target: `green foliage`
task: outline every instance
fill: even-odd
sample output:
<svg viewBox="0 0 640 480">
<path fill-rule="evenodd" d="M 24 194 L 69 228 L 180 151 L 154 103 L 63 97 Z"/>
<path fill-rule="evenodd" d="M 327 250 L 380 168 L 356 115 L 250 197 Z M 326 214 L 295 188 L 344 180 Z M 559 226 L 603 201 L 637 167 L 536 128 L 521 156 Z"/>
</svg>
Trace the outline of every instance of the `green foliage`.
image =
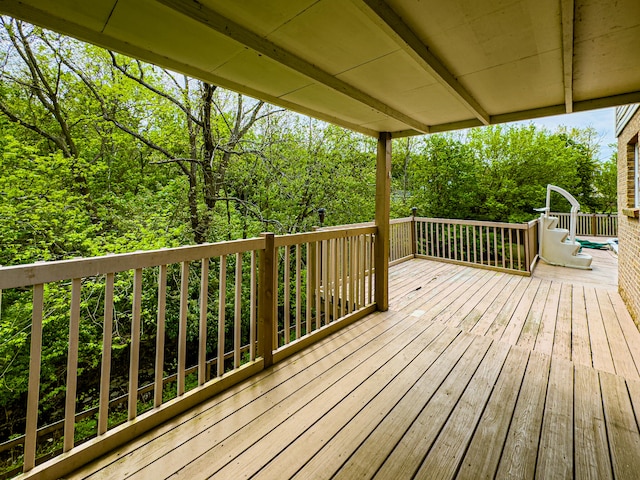
<svg viewBox="0 0 640 480">
<path fill-rule="evenodd" d="M 600 168 L 595 172 L 594 181 L 595 196 L 597 200 L 598 207 L 598 211 L 605 213 L 613 213 L 617 211 L 617 154 L 614 152 L 610 158 L 600 166 Z"/>
<path fill-rule="evenodd" d="M 403 181 L 403 197 L 396 205 L 407 216 L 410 206 L 418 207 L 418 215 L 482 220 L 518 222 L 530 220 L 536 215 L 533 209 L 545 205 L 547 183 L 567 189 L 580 202 L 582 211 L 591 212 L 611 208 L 611 199 L 615 197 L 615 173 L 607 163 L 602 165 L 596 160 L 597 146 L 593 144 L 593 130 L 560 129 L 555 133 L 529 126 L 500 126 L 472 129 L 465 135 L 433 135 L 413 144 L 409 151 L 400 140 L 400 153 L 395 156 L 405 159 L 403 168 L 399 170 L 397 161 L 394 177 Z M 552 210 L 565 211 L 569 208 L 565 200 L 554 194 L 552 198 Z"/>
<path fill-rule="evenodd" d="M 3 174 L 0 178 L 0 215 L 3 220 L 0 224 L 0 236 L 2 243 L 0 250 L 0 263 L 4 265 L 19 263 L 29 263 L 40 260 L 52 260 L 81 255 L 91 250 L 91 239 L 99 235 L 98 226 L 93 225 L 86 206 L 86 199 L 69 188 L 73 183 L 72 163 L 77 162 L 58 153 L 39 155 L 34 147 L 29 147 L 9 134 L 0 138 L 0 168 Z"/>
</svg>

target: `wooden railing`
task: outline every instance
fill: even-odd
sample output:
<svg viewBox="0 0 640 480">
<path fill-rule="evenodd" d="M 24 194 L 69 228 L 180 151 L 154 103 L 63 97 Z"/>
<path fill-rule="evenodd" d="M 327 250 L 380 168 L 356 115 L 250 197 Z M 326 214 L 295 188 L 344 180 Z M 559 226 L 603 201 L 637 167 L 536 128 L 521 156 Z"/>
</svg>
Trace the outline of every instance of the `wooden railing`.
<svg viewBox="0 0 640 480">
<path fill-rule="evenodd" d="M 407 218 L 394 219 L 390 221 L 390 256 L 389 261 L 391 266 L 414 257 L 415 253 L 415 229 L 413 221 L 413 217 L 405 217 Z"/>
<path fill-rule="evenodd" d="M 392 265 L 414 258 L 415 250 L 414 243 L 415 243 L 413 223 L 413 217 L 404 217 L 406 218 L 390 219 L 390 239 L 389 264 Z M 358 227 L 372 227 L 376 224 L 373 222 L 365 222 L 357 224 L 321 227 L 323 231 L 330 231 L 342 229 L 349 227 L 351 228 Z"/>
<path fill-rule="evenodd" d="M 538 219 L 525 223 L 509 223 L 417 217 L 414 216 L 390 220 L 390 248 L 389 265 L 397 264 L 418 257 L 510 272 L 519 274 L 530 275 L 537 259 L 538 251 Z M 361 227 L 374 226 L 373 222 L 357 224 Z M 328 231 L 344 228 L 345 226 L 323 228 Z"/>
<path fill-rule="evenodd" d="M 373 253 L 377 229 L 373 225 L 285 236 L 263 234 L 261 238 L 135 253 L 0 268 L 0 291 L 9 299 L 12 293 L 30 297 L 30 356 L 28 394 L 24 434 L 0 444 L 0 451 L 23 451 L 23 472 L 44 473 L 44 466 L 35 465 L 62 452 L 67 453 L 46 468 L 46 478 L 58 478 L 73 465 L 87 461 L 165 421 L 345 325 L 374 311 L 375 270 Z M 42 354 L 52 337 L 67 334 L 66 380 L 61 390 L 66 399 L 62 419 L 39 420 L 42 398 L 51 398 L 52 392 L 41 391 Z M 98 398 L 85 404 L 77 383 L 81 369 L 90 369 L 81 356 L 81 330 L 97 324 L 103 336 L 101 366 L 89 388 L 99 392 Z M 128 381 L 125 385 L 112 374 L 114 340 L 127 348 Z M 61 450 L 42 455 L 45 446 L 59 439 L 62 430 Z M 93 419 L 93 434 L 83 425 L 83 437 L 78 438 L 77 426 L 86 419 Z M 62 319 L 66 326 L 52 333 L 52 318 Z M 177 338 L 177 345 L 165 343 L 167 338 Z M 114 427 L 114 415 L 122 418 Z M 2 313 L 10 306 L 4 301 Z"/>
<path fill-rule="evenodd" d="M 537 254 L 537 220 L 521 224 L 415 217 L 414 221 L 416 257 L 432 259 L 527 275 L 531 273 Z"/>
<path fill-rule="evenodd" d="M 309 344 L 315 333 L 345 319 L 359 318 L 374 308 L 374 252 L 376 227 L 364 226 L 342 229 L 321 231 L 276 237 L 275 242 L 276 255 L 278 259 L 275 278 L 278 315 L 278 328 L 273 330 L 275 350 L 274 357 L 276 362 Z"/>
<path fill-rule="evenodd" d="M 577 213 L 576 235 L 594 236 L 617 237 L 618 233 L 618 227 L 617 214 L 599 214 Z M 570 213 L 549 213 L 550 216 L 558 217 L 558 228 L 563 228 L 569 230 Z"/>
</svg>

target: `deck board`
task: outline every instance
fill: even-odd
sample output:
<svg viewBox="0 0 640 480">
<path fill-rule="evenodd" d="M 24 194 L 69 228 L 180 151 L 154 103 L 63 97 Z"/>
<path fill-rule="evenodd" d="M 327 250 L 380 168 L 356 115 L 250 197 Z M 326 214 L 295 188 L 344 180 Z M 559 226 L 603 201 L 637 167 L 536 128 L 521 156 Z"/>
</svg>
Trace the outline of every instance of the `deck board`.
<svg viewBox="0 0 640 480">
<path fill-rule="evenodd" d="M 575 385 L 574 390 L 575 394 L 574 407 L 574 452 L 575 478 L 583 479 L 604 480 L 613 478 L 611 463 L 609 455 L 607 436 L 598 374 L 596 370 L 576 365 L 574 372 Z"/>
<path fill-rule="evenodd" d="M 529 357 L 529 351 L 512 347 L 510 351 L 502 371 L 473 436 L 456 478 L 461 480 L 490 479 L 494 478 L 502 453 L 505 439 L 512 417 L 504 412 L 513 412 Z"/>
<path fill-rule="evenodd" d="M 543 479 L 573 479 L 573 387 L 574 383 L 573 372 L 573 365 L 568 361 L 558 358 L 553 358 L 551 363 L 543 421 L 537 460 L 536 478 Z"/>
<path fill-rule="evenodd" d="M 530 479 L 534 477 L 539 438 L 546 394 L 546 386 L 549 374 L 550 357 L 532 351 L 527 367 L 513 415 L 496 476 L 497 479 Z"/>
<path fill-rule="evenodd" d="M 389 421 L 384 423 L 384 427 L 401 422 L 412 421 L 400 438 L 391 437 L 388 433 L 389 428 L 383 428 L 382 436 L 390 443 L 396 444 L 380 468 L 375 474 L 374 478 L 386 479 L 397 478 L 412 478 L 416 472 L 465 390 L 481 363 L 491 344 L 491 340 L 485 337 L 475 337 L 471 346 L 464 353 L 454 368 L 427 403 L 419 411 L 417 416 L 412 415 L 419 409 L 414 405 L 406 405 L 407 408 L 399 409 L 387 417 Z M 336 478 L 350 479 L 361 476 L 360 471 L 353 472 L 344 468 Z M 365 463 L 370 464 L 373 459 L 368 448 L 358 450 L 364 452 L 361 456 Z M 350 466 L 352 462 L 348 462 L 346 466 Z"/>
<path fill-rule="evenodd" d="M 553 350 L 559 307 L 561 287 L 561 283 L 553 282 L 549 285 L 549 290 L 542 314 L 541 322 L 538 334 L 535 340 L 534 350 L 544 354 L 551 355 Z"/>
<path fill-rule="evenodd" d="M 579 281 L 571 284 L 568 272 L 530 278 L 424 260 L 414 260 L 391 267 L 390 311 L 372 314 L 88 465 L 66 478 L 257 478 L 261 479 L 356 478 L 636 478 L 640 467 L 640 433 L 636 419 L 640 417 L 640 335 L 617 293 L 607 285 L 600 289 L 581 271 Z"/>
<path fill-rule="evenodd" d="M 420 479 L 443 478 L 453 478 L 475 431 L 468 426 L 477 424 L 481 416 L 509 352 L 510 346 L 501 342 L 494 342 L 486 357 L 481 364 L 466 388 L 464 393 L 435 442 L 416 474 L 415 478 Z"/>
</svg>

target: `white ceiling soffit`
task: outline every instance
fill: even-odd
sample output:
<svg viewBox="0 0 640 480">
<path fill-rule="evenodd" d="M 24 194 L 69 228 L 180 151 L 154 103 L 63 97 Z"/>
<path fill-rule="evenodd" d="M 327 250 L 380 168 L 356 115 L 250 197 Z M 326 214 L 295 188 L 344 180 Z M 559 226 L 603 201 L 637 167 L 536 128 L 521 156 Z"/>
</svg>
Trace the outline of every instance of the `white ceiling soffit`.
<svg viewBox="0 0 640 480">
<path fill-rule="evenodd" d="M 640 102 L 640 0 L 573 0 L 109 0 L 0 0 L 1 12 L 219 85 L 371 136 L 387 130 L 397 136 L 436 132 Z"/>
</svg>

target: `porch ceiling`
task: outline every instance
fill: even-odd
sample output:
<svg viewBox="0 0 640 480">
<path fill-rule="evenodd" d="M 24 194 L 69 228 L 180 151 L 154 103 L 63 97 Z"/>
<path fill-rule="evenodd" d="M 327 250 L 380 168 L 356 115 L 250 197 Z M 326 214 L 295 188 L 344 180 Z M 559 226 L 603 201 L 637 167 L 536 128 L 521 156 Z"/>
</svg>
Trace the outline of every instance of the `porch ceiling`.
<svg viewBox="0 0 640 480">
<path fill-rule="evenodd" d="M 610 106 L 640 101 L 640 1 L 619 0 L 614 4 L 605 0 L 333 0 L 115 0 L 0 0 L 0 12 L 193 76 L 236 91 L 370 135 L 389 130 L 396 136 L 456 129 Z"/>
</svg>

